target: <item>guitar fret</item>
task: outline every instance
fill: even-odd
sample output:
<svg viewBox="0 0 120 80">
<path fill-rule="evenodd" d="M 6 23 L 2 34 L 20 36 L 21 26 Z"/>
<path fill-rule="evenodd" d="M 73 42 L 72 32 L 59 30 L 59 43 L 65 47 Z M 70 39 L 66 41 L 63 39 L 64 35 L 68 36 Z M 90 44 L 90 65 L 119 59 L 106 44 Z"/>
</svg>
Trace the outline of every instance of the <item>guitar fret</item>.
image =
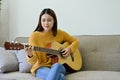
<svg viewBox="0 0 120 80">
<path fill-rule="evenodd" d="M 58 50 L 49 49 L 45 48 L 38 47 L 34 47 L 33 49 L 38 51 L 47 52 L 49 54 L 57 54 L 61 52 Z"/>
</svg>

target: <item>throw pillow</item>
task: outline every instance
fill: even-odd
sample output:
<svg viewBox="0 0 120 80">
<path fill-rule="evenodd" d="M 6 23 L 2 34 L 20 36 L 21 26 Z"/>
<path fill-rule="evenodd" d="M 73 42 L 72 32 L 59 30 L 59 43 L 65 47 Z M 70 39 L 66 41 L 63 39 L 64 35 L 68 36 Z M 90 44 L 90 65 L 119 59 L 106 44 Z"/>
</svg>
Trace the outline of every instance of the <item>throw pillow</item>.
<svg viewBox="0 0 120 80">
<path fill-rule="evenodd" d="M 1 50 L 0 48 L 0 73 L 7 72 L 14 71 L 18 70 L 18 64 L 17 59 L 15 53 L 12 53 L 12 51 L 8 51 L 3 49 Z"/>
<path fill-rule="evenodd" d="M 17 54 L 16 53 L 19 65 L 19 71 L 25 73 L 31 72 L 30 71 L 30 70 L 32 66 L 33 65 L 31 65 L 27 62 L 25 50 L 24 49 L 20 50 L 19 50 Z"/>
</svg>

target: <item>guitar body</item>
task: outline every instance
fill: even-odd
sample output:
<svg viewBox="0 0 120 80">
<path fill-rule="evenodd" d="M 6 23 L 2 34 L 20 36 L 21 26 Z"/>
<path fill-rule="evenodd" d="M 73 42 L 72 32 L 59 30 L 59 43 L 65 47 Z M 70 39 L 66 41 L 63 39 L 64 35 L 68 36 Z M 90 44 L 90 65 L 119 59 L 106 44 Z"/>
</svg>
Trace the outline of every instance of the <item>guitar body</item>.
<svg viewBox="0 0 120 80">
<path fill-rule="evenodd" d="M 58 58 L 58 62 L 64 65 L 67 69 L 67 71 L 72 72 L 80 70 L 80 69 L 82 66 L 82 60 L 81 55 L 78 49 L 76 49 L 75 52 L 71 53 L 72 54 L 67 57 L 64 57 L 60 55 L 62 54 L 57 54 Z M 70 43 L 64 42 L 66 43 L 61 44 L 57 42 L 53 42 L 51 45 L 51 48 L 57 50 L 59 50 L 61 48 L 65 48 L 70 45 L 68 44 Z"/>
</svg>

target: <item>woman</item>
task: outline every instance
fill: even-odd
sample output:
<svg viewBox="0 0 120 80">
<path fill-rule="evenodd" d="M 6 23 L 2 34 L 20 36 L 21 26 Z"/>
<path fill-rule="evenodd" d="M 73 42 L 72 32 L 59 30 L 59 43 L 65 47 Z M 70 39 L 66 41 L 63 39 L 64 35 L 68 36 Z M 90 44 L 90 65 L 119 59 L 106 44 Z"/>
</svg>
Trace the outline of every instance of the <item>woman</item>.
<svg viewBox="0 0 120 80">
<path fill-rule="evenodd" d="M 47 8 L 43 10 L 40 15 L 38 24 L 34 32 L 33 31 L 29 38 L 29 43 L 31 46 L 35 46 L 44 48 L 48 48 L 48 46 L 50 47 L 49 43 L 50 44 L 54 42 L 58 42 L 61 43 L 68 42 L 70 45 L 60 51 L 63 57 L 68 57 L 71 53 L 75 51 L 75 48 L 77 48 L 79 43 L 78 40 L 67 33 L 59 29 L 57 29 L 57 20 L 55 12 L 51 9 L 49 8 Z M 34 50 L 33 47 L 28 47 L 30 48 L 26 48 L 27 59 L 29 63 L 33 65 L 32 70 L 31 68 L 31 72 L 34 76 L 35 74 L 35 77 L 40 78 L 44 80 L 65 80 L 65 76 L 64 76 L 66 72 L 66 71 L 65 67 L 61 64 L 57 62 L 54 62 L 53 64 L 54 57 L 50 57 L 50 55 L 46 53 L 49 53 L 47 52 Z"/>
</svg>

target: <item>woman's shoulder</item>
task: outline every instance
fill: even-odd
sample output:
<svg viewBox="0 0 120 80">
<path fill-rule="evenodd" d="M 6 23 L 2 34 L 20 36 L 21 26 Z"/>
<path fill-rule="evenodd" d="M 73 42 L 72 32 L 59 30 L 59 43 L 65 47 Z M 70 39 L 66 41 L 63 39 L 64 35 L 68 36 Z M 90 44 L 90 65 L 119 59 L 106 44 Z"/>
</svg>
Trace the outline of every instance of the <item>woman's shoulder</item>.
<svg viewBox="0 0 120 80">
<path fill-rule="evenodd" d="M 30 34 L 33 35 L 40 34 L 40 32 L 39 31 L 35 31 Z"/>
<path fill-rule="evenodd" d="M 41 32 L 37 31 L 35 31 L 31 33 L 30 36 L 30 37 L 35 36 L 36 36 Z"/>
<path fill-rule="evenodd" d="M 63 30 L 59 29 L 58 28 L 58 33 L 61 34 L 69 34 Z"/>
<path fill-rule="evenodd" d="M 58 33 L 66 33 L 64 30 L 60 29 L 58 29 Z"/>
</svg>

